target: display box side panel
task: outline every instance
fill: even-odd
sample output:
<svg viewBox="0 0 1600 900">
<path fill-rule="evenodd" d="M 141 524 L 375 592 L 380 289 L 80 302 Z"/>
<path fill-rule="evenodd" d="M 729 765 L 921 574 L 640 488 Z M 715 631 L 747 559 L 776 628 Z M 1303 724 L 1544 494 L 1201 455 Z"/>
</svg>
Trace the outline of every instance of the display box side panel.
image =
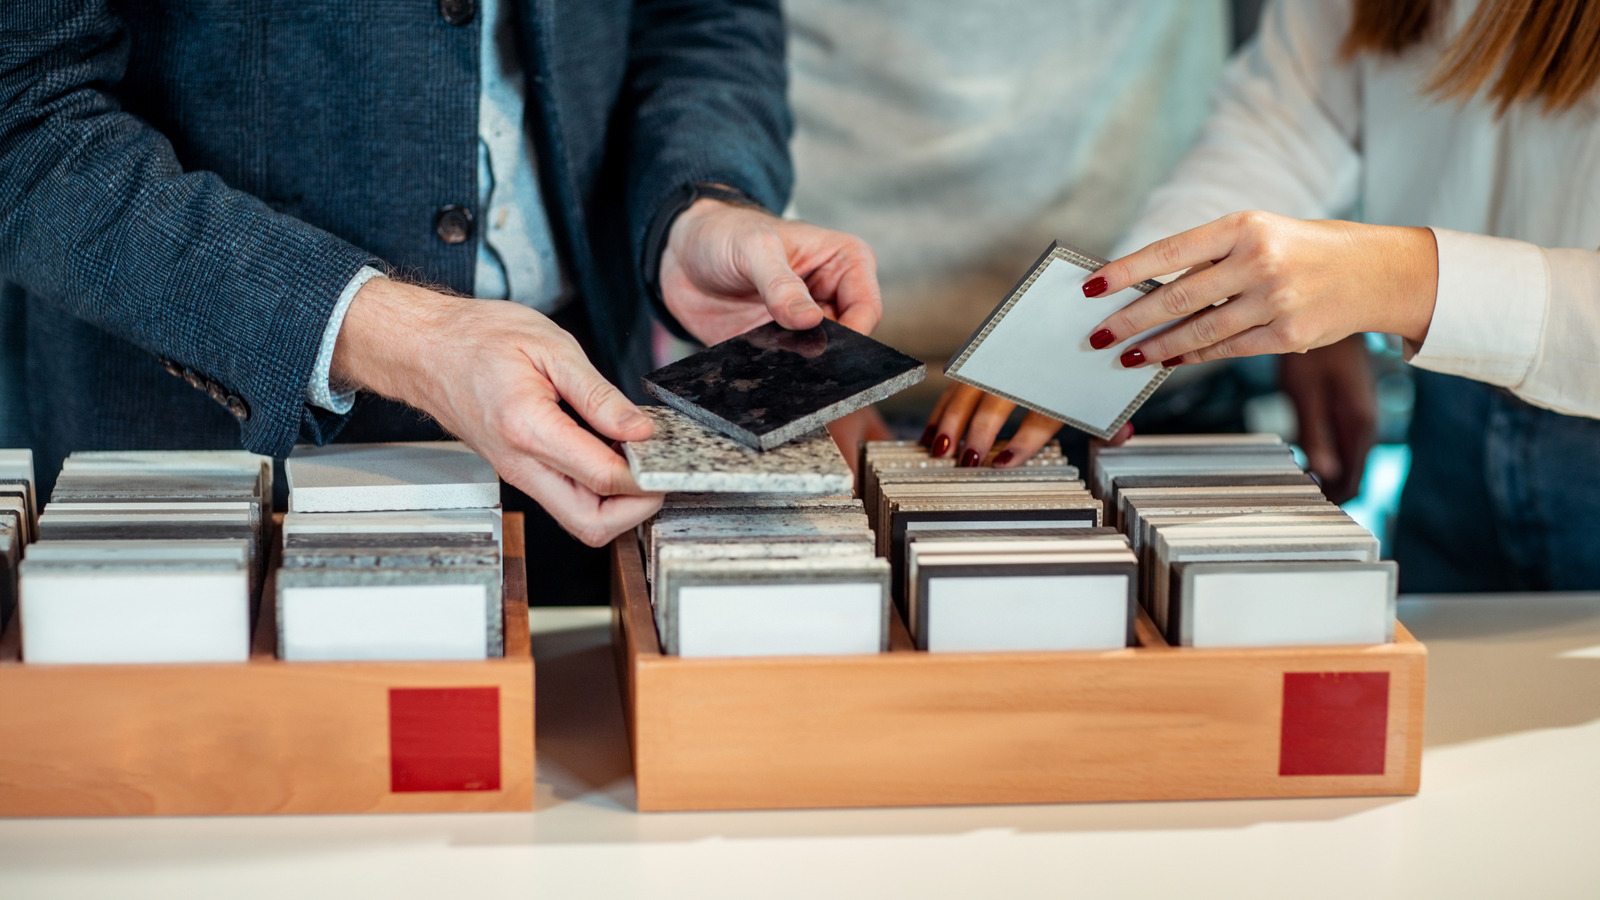
<svg viewBox="0 0 1600 900">
<path fill-rule="evenodd" d="M 507 516 L 505 612 L 507 629 L 510 657 L 482 662 L 288 663 L 254 654 L 250 663 L 220 665 L 54 666 L 20 664 L 13 654 L 0 661 L 0 816 L 182 815 L 530 810 L 533 796 L 533 665 L 527 642 L 526 577 L 520 542 L 520 517 Z M 476 741 L 460 742 L 453 733 L 464 726 Z"/>
<path fill-rule="evenodd" d="M 903 651 L 868 657 L 688 660 L 631 651 L 638 802 L 641 810 L 785 808 L 1355 795 L 1414 793 L 1419 769 L 1423 649 L 1406 635 L 1401 643 L 1379 647 L 1197 652 L 1160 646 L 1087 654 L 926 654 Z M 1387 684 L 1379 734 L 1381 769 L 1366 765 L 1359 774 L 1283 775 L 1285 676 L 1290 673 L 1379 674 Z M 625 627 L 651 627 L 642 581 L 621 591 L 619 617 Z M 1295 746 L 1314 747 L 1327 736 L 1312 733 Z"/>
</svg>

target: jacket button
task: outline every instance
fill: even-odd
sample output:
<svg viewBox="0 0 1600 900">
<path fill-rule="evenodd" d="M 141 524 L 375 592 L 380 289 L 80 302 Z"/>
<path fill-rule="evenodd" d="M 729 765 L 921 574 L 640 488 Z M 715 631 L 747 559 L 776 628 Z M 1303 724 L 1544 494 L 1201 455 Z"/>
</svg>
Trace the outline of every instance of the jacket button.
<svg viewBox="0 0 1600 900">
<path fill-rule="evenodd" d="M 438 6 L 440 14 L 447 23 L 453 26 L 462 26 L 470 23 L 475 13 L 476 5 L 475 0 L 438 0 Z"/>
<path fill-rule="evenodd" d="M 474 219 L 470 210 L 463 206 L 452 204 L 440 208 L 436 214 L 434 221 L 435 232 L 439 239 L 448 244 L 460 244 L 469 240 L 473 232 Z"/>
<path fill-rule="evenodd" d="M 249 420 L 250 415 L 250 411 L 248 406 L 242 398 L 236 395 L 228 395 L 226 399 L 225 405 L 229 412 L 237 419 L 241 421 Z"/>
</svg>

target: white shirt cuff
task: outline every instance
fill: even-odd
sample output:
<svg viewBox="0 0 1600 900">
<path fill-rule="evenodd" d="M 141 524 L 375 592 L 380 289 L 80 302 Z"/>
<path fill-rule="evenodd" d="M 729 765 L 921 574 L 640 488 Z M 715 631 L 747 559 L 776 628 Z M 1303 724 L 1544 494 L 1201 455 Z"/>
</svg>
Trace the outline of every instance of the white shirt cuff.
<svg viewBox="0 0 1600 900">
<path fill-rule="evenodd" d="M 1410 363 L 1436 372 L 1461 376 L 1504 387 L 1516 386 L 1524 379 L 1538 351 L 1550 290 L 1550 273 L 1543 249 L 1528 242 L 1433 228 L 1438 250 L 1438 286 L 1434 311 L 1425 341 L 1410 358 Z"/>
<path fill-rule="evenodd" d="M 361 288 L 372 278 L 382 276 L 381 271 L 366 265 L 349 281 L 337 300 L 324 331 L 323 337 L 306 392 L 307 403 L 340 415 L 349 413 L 353 407 L 357 391 L 353 390 L 334 392 L 330 383 L 332 359 L 342 323 L 352 301 Z"/>
</svg>

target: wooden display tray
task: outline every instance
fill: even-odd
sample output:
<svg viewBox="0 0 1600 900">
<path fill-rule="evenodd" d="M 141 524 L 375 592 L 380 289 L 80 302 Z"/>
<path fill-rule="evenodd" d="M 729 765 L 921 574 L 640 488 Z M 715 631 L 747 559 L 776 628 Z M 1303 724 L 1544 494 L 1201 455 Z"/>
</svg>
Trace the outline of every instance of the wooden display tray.
<svg viewBox="0 0 1600 900">
<path fill-rule="evenodd" d="M 504 515 L 504 658 L 476 661 L 406 662 L 285 662 L 276 658 L 275 583 L 269 573 L 248 663 L 50 666 L 21 663 L 18 615 L 0 638 L 0 816 L 103 816 L 525 811 L 533 809 L 534 675 L 527 615 L 527 585 L 521 515 Z"/>
<path fill-rule="evenodd" d="M 641 811 L 991 804 L 1415 794 L 1420 782 L 1426 650 L 1398 623 L 1396 643 L 1373 646 L 1222 650 L 1168 647 L 1147 617 L 1140 616 L 1137 648 L 1105 652 L 929 653 L 916 651 L 897 616 L 892 619 L 891 651 L 865 656 L 684 659 L 660 653 L 637 544 L 630 533 L 613 543 L 613 637 Z"/>
</svg>

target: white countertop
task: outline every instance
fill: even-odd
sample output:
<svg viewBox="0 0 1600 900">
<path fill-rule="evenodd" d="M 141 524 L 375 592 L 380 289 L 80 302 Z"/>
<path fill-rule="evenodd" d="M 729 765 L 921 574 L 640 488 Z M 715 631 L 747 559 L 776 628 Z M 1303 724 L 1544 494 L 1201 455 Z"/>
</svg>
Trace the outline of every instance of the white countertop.
<svg viewBox="0 0 1600 900">
<path fill-rule="evenodd" d="M 1401 618 L 1430 648 L 1427 729 L 1421 796 L 1411 798 L 1252 801 L 753 813 L 635 814 L 626 741 L 611 663 L 606 609 L 535 610 L 532 618 L 538 682 L 538 783 L 535 814 L 0 821 L 0 898 L 349 897 L 899 897 L 1173 896 L 1198 897 L 1600 897 L 1600 863 L 1591 855 L 1600 836 L 1600 594 L 1448 597 L 1402 600 Z"/>
</svg>

